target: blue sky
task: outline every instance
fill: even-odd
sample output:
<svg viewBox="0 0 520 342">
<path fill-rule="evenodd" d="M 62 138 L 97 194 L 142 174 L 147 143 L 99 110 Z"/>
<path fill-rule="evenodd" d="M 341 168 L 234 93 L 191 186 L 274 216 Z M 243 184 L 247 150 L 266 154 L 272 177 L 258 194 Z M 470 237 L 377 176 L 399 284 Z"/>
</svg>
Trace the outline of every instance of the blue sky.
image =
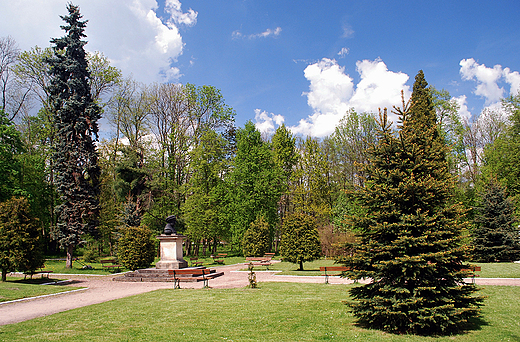
<svg viewBox="0 0 520 342">
<path fill-rule="evenodd" d="M 518 18 L 520 3 L 513 1 L 282 1 L 140 0 L 76 0 L 85 19 L 90 20 L 86 31 L 89 51 L 102 51 L 115 66 L 142 82 L 174 82 L 212 85 L 221 90 L 226 101 L 237 113 L 236 124 L 242 127 L 247 120 L 253 120 L 262 131 L 272 132 L 282 121 L 296 133 L 320 137 L 330 134 L 338 121 L 350 107 L 360 111 L 376 111 L 380 107 L 400 104 L 400 90 L 409 95 L 415 74 L 422 68 L 429 83 L 439 89 L 446 89 L 461 106 L 460 115 L 466 117 L 478 115 L 485 107 L 496 108 L 500 98 L 520 90 L 520 22 Z M 65 14 L 66 1 L 0 0 L 0 37 L 11 35 L 24 50 L 35 46 L 46 47 L 51 37 L 62 36 L 60 15 Z"/>
</svg>

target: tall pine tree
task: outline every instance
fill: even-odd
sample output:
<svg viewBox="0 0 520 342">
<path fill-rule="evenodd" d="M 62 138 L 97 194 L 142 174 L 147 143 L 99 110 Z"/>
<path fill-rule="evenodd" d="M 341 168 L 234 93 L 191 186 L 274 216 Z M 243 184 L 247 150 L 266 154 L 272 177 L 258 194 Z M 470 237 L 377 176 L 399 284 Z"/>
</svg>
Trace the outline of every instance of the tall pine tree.
<svg viewBox="0 0 520 342">
<path fill-rule="evenodd" d="M 67 249 L 67 268 L 72 267 L 72 259 L 74 247 L 79 243 L 84 234 L 94 232 L 97 225 L 99 210 L 98 198 L 100 169 L 97 164 L 98 157 L 93 138 L 97 139 L 98 127 L 97 121 L 100 117 L 100 109 L 92 97 L 89 82 L 90 75 L 87 69 L 87 62 L 84 46 L 87 42 L 80 40 L 85 37 L 84 30 L 86 26 L 86 21 L 79 21 L 82 17 L 77 6 L 68 3 L 67 9 L 70 15 L 61 17 L 66 23 L 62 28 L 67 34 L 63 37 L 50 40 L 53 45 L 53 57 L 48 59 L 52 80 L 49 89 L 49 102 L 53 111 L 56 134 L 53 149 L 53 158 L 55 167 L 57 190 L 60 196 L 60 203 L 55 209 L 58 221 L 57 226 L 57 234 L 61 246 Z"/>
<path fill-rule="evenodd" d="M 469 318 L 478 315 L 481 298 L 472 295 L 476 290 L 475 286 L 463 283 L 466 265 L 467 251 L 462 242 L 461 231 L 465 225 L 462 207 L 453 201 L 454 179 L 450 174 L 446 158 L 447 148 L 439 133 L 431 95 L 422 71 L 415 78 L 410 106 L 397 111 L 401 120 L 397 134 L 391 131 L 391 124 L 387 122 L 386 109 L 381 115 L 378 143 L 371 149 L 370 161 L 366 169 L 367 175 L 366 185 L 360 194 L 360 200 L 367 214 L 362 217 L 350 217 L 360 231 L 360 243 L 355 254 L 342 260 L 352 269 L 344 274 L 353 279 L 368 278 L 372 281 L 368 284 L 353 288 L 351 294 L 355 301 L 350 304 L 355 316 L 366 326 L 396 333 L 410 333 L 430 335 L 447 334 L 462 328 Z"/>
<path fill-rule="evenodd" d="M 477 209 L 478 214 L 476 218 L 477 228 L 473 231 L 475 249 L 474 254 L 477 261 L 487 262 L 502 261 L 510 261 L 517 260 L 520 255 L 520 241 L 519 230 L 516 225 L 516 219 L 514 214 L 515 208 L 512 198 L 509 197 L 505 188 L 496 179 L 492 178 L 487 182 L 485 190 L 482 195 L 481 204 Z"/>
</svg>

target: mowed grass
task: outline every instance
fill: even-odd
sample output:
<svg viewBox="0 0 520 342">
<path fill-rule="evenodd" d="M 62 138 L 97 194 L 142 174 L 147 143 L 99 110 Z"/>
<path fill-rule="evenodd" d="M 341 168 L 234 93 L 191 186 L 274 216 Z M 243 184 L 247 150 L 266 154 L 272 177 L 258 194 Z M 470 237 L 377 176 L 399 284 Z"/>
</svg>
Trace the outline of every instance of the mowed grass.
<svg viewBox="0 0 520 342">
<path fill-rule="evenodd" d="M 268 268 L 271 270 L 281 271 L 280 275 L 316 276 L 324 275 L 320 270 L 320 267 L 327 266 L 342 266 L 341 264 L 337 264 L 331 259 L 321 259 L 311 262 L 304 262 L 304 271 L 298 271 L 299 265 L 297 264 L 286 262 L 274 263 Z M 514 263 L 510 262 L 508 263 L 470 263 L 476 265 L 481 266 L 481 272 L 476 272 L 477 275 L 482 278 L 520 278 L 520 263 Z M 255 267 L 255 270 L 265 270 L 265 267 Z"/>
<path fill-rule="evenodd" d="M 520 287 L 487 286 L 480 293 L 487 296 L 482 319 L 474 329 L 460 335 L 436 338 L 407 335 L 394 335 L 358 327 L 354 318 L 342 301 L 348 300 L 348 290 L 351 286 L 337 285 L 287 283 L 260 283 L 258 289 L 202 289 L 161 290 L 65 312 L 20 323 L 0 327 L 0 340 L 7 341 L 335 341 L 464 341 L 520 341 L 520 309 L 517 304 L 520 293 Z"/>
<path fill-rule="evenodd" d="M 57 281 L 57 279 L 37 278 L 39 279 L 29 279 L 25 280 L 21 278 L 8 277 L 6 282 L 0 282 L 0 302 L 3 302 L 32 297 L 57 293 L 79 289 L 80 287 L 67 287 L 58 284 L 54 285 L 40 285 L 43 283 L 47 283 Z"/>
</svg>

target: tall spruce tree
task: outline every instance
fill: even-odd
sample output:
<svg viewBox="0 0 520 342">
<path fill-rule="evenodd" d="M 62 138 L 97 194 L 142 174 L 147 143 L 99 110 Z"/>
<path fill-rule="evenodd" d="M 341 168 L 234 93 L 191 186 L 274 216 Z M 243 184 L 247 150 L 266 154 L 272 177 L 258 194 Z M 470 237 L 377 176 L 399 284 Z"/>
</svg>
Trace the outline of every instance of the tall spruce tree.
<svg viewBox="0 0 520 342">
<path fill-rule="evenodd" d="M 387 120 L 386 109 L 380 116 L 379 142 L 371 148 L 370 161 L 366 169 L 367 175 L 366 185 L 359 195 L 367 215 L 350 218 L 360 231 L 360 242 L 354 255 L 343 259 L 344 263 L 352 269 L 344 274 L 353 279 L 367 278 L 372 279 L 369 284 L 353 288 L 350 292 L 355 301 L 350 304 L 354 314 L 363 325 L 395 333 L 409 333 L 429 335 L 447 334 L 463 328 L 469 317 L 478 316 L 482 298 L 473 295 L 476 286 L 463 283 L 466 265 L 467 251 L 462 241 L 461 231 L 465 225 L 463 208 L 453 201 L 454 180 L 449 171 L 447 160 L 447 147 L 438 131 L 432 98 L 421 70 L 415 79 L 410 105 L 398 111 L 401 120 L 397 134 L 391 130 L 391 125 Z"/>
<path fill-rule="evenodd" d="M 98 202 L 100 169 L 97 164 L 98 157 L 93 138 L 97 139 L 98 127 L 97 121 L 100 117 L 100 109 L 92 98 L 89 82 L 90 75 L 87 69 L 87 61 L 84 46 L 87 42 L 80 40 L 85 37 L 84 31 L 87 21 L 82 21 L 78 6 L 67 4 L 69 15 L 60 17 L 67 23 L 62 28 L 67 34 L 63 37 L 50 40 L 53 45 L 53 57 L 47 60 L 50 66 L 52 80 L 49 89 L 49 102 L 53 111 L 56 133 L 53 149 L 53 157 L 55 168 L 57 190 L 60 196 L 60 203 L 55 209 L 57 216 L 57 234 L 61 246 L 67 249 L 67 260 L 66 267 L 72 267 L 72 259 L 74 247 L 81 241 L 82 235 L 94 232 L 97 225 L 99 210 Z"/>
<path fill-rule="evenodd" d="M 473 231 L 475 249 L 474 256 L 477 261 L 487 262 L 502 261 L 510 261 L 517 260 L 520 254 L 520 239 L 519 230 L 516 226 L 516 219 L 514 214 L 515 208 L 513 201 L 508 195 L 505 187 L 500 184 L 496 179 L 492 178 L 487 182 L 484 193 L 482 194 L 481 205 L 477 209 L 478 214 L 476 218 L 477 228 Z"/>
</svg>

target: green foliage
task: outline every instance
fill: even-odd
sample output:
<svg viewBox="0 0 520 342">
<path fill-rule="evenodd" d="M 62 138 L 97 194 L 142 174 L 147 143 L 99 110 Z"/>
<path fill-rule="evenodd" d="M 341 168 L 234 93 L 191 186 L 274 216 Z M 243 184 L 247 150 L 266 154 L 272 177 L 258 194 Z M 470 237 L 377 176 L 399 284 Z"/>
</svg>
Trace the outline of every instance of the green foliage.
<svg viewBox="0 0 520 342">
<path fill-rule="evenodd" d="M 303 270 L 303 262 L 312 261 L 318 259 L 321 255 L 321 250 L 319 236 L 317 228 L 317 222 L 313 217 L 303 213 L 294 213 L 285 217 L 282 227 L 280 254 L 284 260 L 293 263 L 299 263 L 300 267 L 300 270 Z"/>
<path fill-rule="evenodd" d="M 156 253 L 156 244 L 151 232 L 150 229 L 144 226 L 137 227 L 130 227 L 124 228 L 122 235 L 118 242 L 118 253 L 117 253 L 119 262 L 125 267 L 131 270 L 146 268 L 150 266 L 154 260 Z"/>
<path fill-rule="evenodd" d="M 483 169 L 484 176 L 488 178 L 496 177 L 500 182 L 506 186 L 510 194 L 515 198 L 520 199 L 520 94 L 504 100 L 503 104 L 505 109 L 509 114 L 510 123 L 505 133 L 499 136 L 493 143 L 486 146 L 485 151 L 485 163 Z"/>
<path fill-rule="evenodd" d="M 182 207 L 187 227 L 186 234 L 194 241 L 201 241 L 201 239 L 212 239 L 216 241 L 227 236 L 225 227 L 227 226 L 225 221 L 224 206 L 225 187 L 223 177 L 228 168 L 228 163 L 226 159 L 226 150 L 227 142 L 218 134 L 212 130 L 207 130 L 201 137 L 199 144 L 190 154 L 191 158 L 191 177 L 187 185 L 188 198 Z"/>
<path fill-rule="evenodd" d="M 336 191 L 346 190 L 356 186 L 362 186 L 364 182 L 364 172 L 363 167 L 368 161 L 368 147 L 376 142 L 376 131 L 377 125 L 375 117 L 372 113 L 358 113 L 351 108 L 341 120 L 330 137 L 324 140 L 324 148 L 326 149 L 331 171 L 331 176 L 334 182 L 337 187 Z"/>
<path fill-rule="evenodd" d="M 515 208 L 512 199 L 508 197 L 506 189 L 499 184 L 497 180 L 491 178 L 486 185 L 485 191 L 482 195 L 481 204 L 477 209 L 478 213 L 476 217 L 477 228 L 473 230 L 474 244 L 474 256 L 477 261 L 485 262 L 500 261 L 510 261 L 517 260 L 520 255 L 520 232 L 515 223 L 517 223 L 514 213 Z"/>
<path fill-rule="evenodd" d="M 320 226 L 328 223 L 332 207 L 331 187 L 330 178 L 330 164 L 324 150 L 316 139 L 307 136 L 307 139 L 301 143 L 300 150 L 301 155 L 299 159 L 299 162 L 293 175 L 294 179 L 292 192 L 293 198 L 294 211 L 299 212 L 303 212 L 316 218 Z"/>
<path fill-rule="evenodd" d="M 53 113 L 56 132 L 53 149 L 53 158 L 55 170 L 55 179 L 61 202 L 56 208 L 58 221 L 57 225 L 59 241 L 62 246 L 67 248 L 67 258 L 71 268 L 73 248 L 81 241 L 83 233 L 94 233 L 98 223 L 99 207 L 98 199 L 100 170 L 96 162 L 98 158 L 93 136 L 97 139 L 98 129 L 97 121 L 100 117 L 100 109 L 92 97 L 89 81 L 90 77 L 84 46 L 87 42 L 80 40 L 85 37 L 84 30 L 86 26 L 86 21 L 79 21 L 82 17 L 77 6 L 70 4 L 66 7 L 70 15 L 61 17 L 67 24 L 61 27 L 66 31 L 66 35 L 61 38 L 52 39 L 54 56 L 46 60 L 50 66 L 51 84 L 48 89 L 49 93 L 49 104 Z"/>
<path fill-rule="evenodd" d="M 269 224 L 271 233 L 278 221 L 277 209 L 282 190 L 278 181 L 279 174 L 273 159 L 273 152 L 269 145 L 261 140 L 261 135 L 252 122 L 248 121 L 243 129 L 239 129 L 237 133 L 237 151 L 228 180 L 229 191 L 228 189 L 227 208 L 232 236 L 232 242 L 235 246 L 239 246 L 245 232 L 251 223 L 259 216 L 263 216 Z"/>
<path fill-rule="evenodd" d="M 12 123 L 8 119 L 6 114 L 0 107 L 0 202 L 8 199 L 15 195 L 25 195 L 24 191 L 20 188 L 20 182 L 22 166 L 17 156 L 23 152 L 23 146 L 20 134 Z"/>
<path fill-rule="evenodd" d="M 266 222 L 264 218 L 260 216 L 256 220 L 251 223 L 249 227 L 244 234 L 242 242 L 242 250 L 244 256 L 259 257 L 264 255 L 269 250 L 270 244 L 270 232 L 268 223 Z"/>
<path fill-rule="evenodd" d="M 469 319 L 479 315 L 479 306 L 483 298 L 471 296 L 477 290 L 475 286 L 463 283 L 465 263 L 467 259 L 467 249 L 462 243 L 461 231 L 467 224 L 464 220 L 464 209 L 452 201 L 455 182 L 448 167 L 447 156 L 448 152 L 443 135 L 439 134 L 433 102 L 422 71 L 415 78 L 410 107 L 398 111 L 401 121 L 397 137 L 390 129 L 385 110 L 381 115 L 378 143 L 371 149 L 370 163 L 367 167 L 368 180 L 359 195 L 366 212 L 364 216 L 350 218 L 360 229 L 360 242 L 356 247 L 356 253 L 341 260 L 351 269 L 344 274 L 351 279 L 369 278 L 373 280 L 368 284 L 353 288 L 350 292 L 355 301 L 349 305 L 361 323 L 370 327 L 396 333 L 409 333 L 429 335 L 449 334 L 464 328 Z"/>
<path fill-rule="evenodd" d="M 43 266 L 44 261 L 41 249 L 41 237 L 38 228 L 38 219 L 31 216 L 28 201 L 24 198 L 14 198 L 4 202 L 0 203 L 0 267 L 2 274 L 2 281 L 5 281 L 7 272 L 18 270 L 23 272 L 28 271 L 33 271 Z"/>
</svg>

